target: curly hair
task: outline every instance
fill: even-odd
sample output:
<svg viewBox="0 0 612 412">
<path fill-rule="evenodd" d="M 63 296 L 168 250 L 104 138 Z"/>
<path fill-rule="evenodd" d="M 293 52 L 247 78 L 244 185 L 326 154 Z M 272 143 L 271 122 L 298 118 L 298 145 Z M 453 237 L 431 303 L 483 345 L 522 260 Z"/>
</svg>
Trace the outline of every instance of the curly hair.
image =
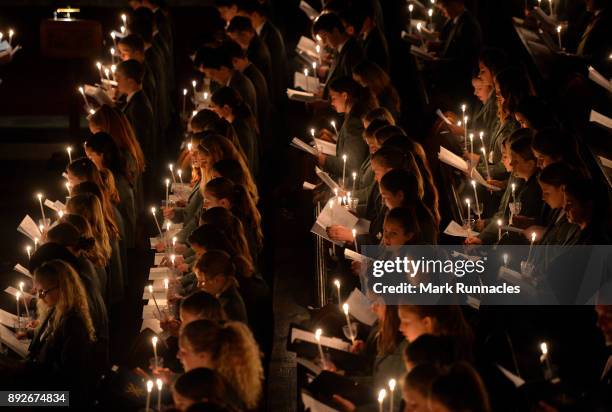
<svg viewBox="0 0 612 412">
<path fill-rule="evenodd" d="M 56 285 L 59 291 L 59 299 L 49 323 L 52 329 L 56 331 L 64 316 L 73 311 L 79 314 L 84 322 L 89 338 L 92 342 L 96 340 L 95 331 L 91 317 L 85 290 L 77 273 L 70 265 L 63 261 L 56 259 L 45 263 L 35 270 L 34 277 L 37 281 Z M 44 303 L 41 298 L 37 303 L 41 320 L 48 313 L 49 309 Z"/>
<path fill-rule="evenodd" d="M 235 390 L 245 404 L 248 409 L 256 408 L 262 394 L 263 382 L 263 370 L 259 348 L 251 332 L 246 325 L 240 322 L 228 322 L 222 325 L 209 320 L 196 320 L 185 325 L 181 330 L 180 339 L 185 339 L 196 353 L 207 353 L 211 356 L 212 369 L 217 371 Z"/>
<path fill-rule="evenodd" d="M 83 193 L 71 197 L 67 204 L 67 213 L 80 215 L 87 220 L 91 227 L 96 242 L 104 253 L 104 257 L 107 262 L 111 259 L 112 249 L 108 232 L 105 223 L 103 211 L 98 197 L 91 193 Z"/>
</svg>

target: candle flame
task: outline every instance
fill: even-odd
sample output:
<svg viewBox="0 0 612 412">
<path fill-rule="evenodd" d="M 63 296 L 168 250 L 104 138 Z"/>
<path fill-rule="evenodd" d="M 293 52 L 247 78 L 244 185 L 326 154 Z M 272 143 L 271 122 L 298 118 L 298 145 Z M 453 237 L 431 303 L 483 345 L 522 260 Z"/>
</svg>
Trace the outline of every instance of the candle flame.
<svg viewBox="0 0 612 412">
<path fill-rule="evenodd" d="M 352 229 L 352 235 L 355 240 L 356 237 L 356 229 Z"/>
<path fill-rule="evenodd" d="M 158 390 L 160 391 L 162 390 L 163 382 L 162 380 L 158 378 L 156 381 L 156 385 Z"/>
<path fill-rule="evenodd" d="M 116 36 L 116 35 L 114 31 L 111 31 L 110 35 L 113 40 L 115 40 Z"/>
<path fill-rule="evenodd" d="M 146 384 L 147 388 L 147 392 L 151 393 L 150 392 L 152 391 L 154 384 L 152 380 L 148 380 Z"/>
<path fill-rule="evenodd" d="M 169 287 L 169 280 L 170 279 L 166 278 L 164 280 L 164 285 L 165 289 L 168 289 Z"/>
<path fill-rule="evenodd" d="M 344 162 L 346 162 L 347 158 L 347 156 L 348 155 L 344 154 L 342 156 Z"/>
<path fill-rule="evenodd" d="M 347 315 L 349 314 L 349 307 L 348 303 L 345 303 L 342 305 L 343 311 L 344 312 L 346 316 Z"/>
<path fill-rule="evenodd" d="M 322 330 L 321 329 L 317 329 L 315 332 L 315 338 L 317 341 L 318 342 L 320 341 L 322 333 Z"/>
<path fill-rule="evenodd" d="M 154 286 L 150 285 L 148 287 L 149 292 L 152 293 L 153 293 L 153 287 Z"/>
<path fill-rule="evenodd" d="M 165 179 L 165 182 L 166 186 L 169 186 L 170 182 L 170 179 Z"/>
<path fill-rule="evenodd" d="M 335 280 L 334 281 L 334 285 L 339 289 L 341 285 L 339 280 L 337 279 Z"/>
<path fill-rule="evenodd" d="M 417 23 L 417 30 L 420 32 L 422 29 L 422 23 L 418 22 L 420 23 Z"/>
<path fill-rule="evenodd" d="M 562 26 L 560 25 L 558 25 L 556 29 L 558 33 L 560 33 L 562 29 Z"/>
<path fill-rule="evenodd" d="M 40 202 L 40 200 L 41 200 L 43 196 L 42 193 L 37 193 L 36 195 Z"/>
<path fill-rule="evenodd" d="M 183 95 L 186 96 L 188 92 L 187 89 L 183 89 Z"/>
<path fill-rule="evenodd" d="M 497 221 L 497 225 L 500 226 L 502 226 L 503 223 L 501 219 L 498 219 Z"/>
<path fill-rule="evenodd" d="M 197 84 L 197 82 L 198 81 L 194 80 L 192 82 L 192 87 L 195 88 Z"/>
<path fill-rule="evenodd" d="M 412 12 L 414 8 L 413 4 L 409 4 L 408 8 L 410 12 Z"/>
<path fill-rule="evenodd" d="M 157 336 L 153 336 L 155 337 L 152 337 L 152 344 L 155 348 L 156 346 L 158 341 L 158 337 Z"/>
<path fill-rule="evenodd" d="M 536 238 L 536 233 L 534 232 L 532 232 L 531 237 L 531 241 L 534 242 Z"/>
<path fill-rule="evenodd" d="M 156 211 L 156 209 L 157 208 L 153 207 L 151 209 L 152 214 L 155 215 Z"/>
<path fill-rule="evenodd" d="M 546 342 L 542 342 L 540 345 L 540 349 L 543 355 L 547 355 L 548 353 L 548 347 Z"/>
<path fill-rule="evenodd" d="M 396 382 L 397 383 L 395 379 L 390 379 L 388 383 L 390 390 L 393 392 L 396 386 Z"/>
<path fill-rule="evenodd" d="M 381 389 L 379 392 L 378 397 L 378 401 L 379 403 L 383 403 L 386 396 L 386 391 L 385 389 Z"/>
<path fill-rule="evenodd" d="M 431 17 L 432 17 L 433 13 L 433 9 L 430 8 L 428 11 L 428 16 Z"/>
<path fill-rule="evenodd" d="M 97 61 L 99 62 L 96 62 L 96 67 L 99 69 L 97 70 L 101 70 L 102 66 L 101 62 Z"/>
<path fill-rule="evenodd" d="M 475 180 L 471 180 L 471 184 L 475 189 L 476 185 L 476 181 Z"/>
</svg>

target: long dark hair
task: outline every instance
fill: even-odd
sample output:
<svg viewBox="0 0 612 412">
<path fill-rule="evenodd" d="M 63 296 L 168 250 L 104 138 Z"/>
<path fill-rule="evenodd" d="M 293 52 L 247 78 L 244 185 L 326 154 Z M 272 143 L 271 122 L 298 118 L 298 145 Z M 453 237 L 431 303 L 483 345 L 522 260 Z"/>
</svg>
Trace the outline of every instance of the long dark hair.
<svg viewBox="0 0 612 412">
<path fill-rule="evenodd" d="M 122 157 L 117 145 L 110 135 L 104 132 L 99 132 L 89 137 L 84 143 L 85 148 L 89 149 L 102 156 L 103 166 L 111 171 L 115 175 L 121 175 L 127 177 L 128 174 L 127 169 L 126 159 Z"/>
<path fill-rule="evenodd" d="M 498 111 L 502 121 L 514 114 L 518 107 L 521 100 L 528 96 L 533 95 L 533 89 L 530 81 L 524 69 L 516 67 L 511 67 L 503 70 L 495 75 L 495 80 L 499 88 L 500 93 L 504 100 L 503 104 Z"/>
<path fill-rule="evenodd" d="M 227 105 L 232 111 L 233 116 L 243 121 L 259 135 L 259 128 L 255 117 L 250 107 L 238 93 L 233 89 L 229 87 L 223 87 L 214 92 L 211 98 L 212 102 L 217 106 L 222 107 Z"/>
<path fill-rule="evenodd" d="M 368 60 L 365 60 L 355 66 L 352 71 L 353 75 L 359 76 L 367 85 L 367 86 L 378 99 L 380 105 L 380 98 L 384 95 L 388 96 L 394 110 L 399 113 L 401 104 L 400 98 L 390 79 L 389 75 L 377 64 Z"/>
<path fill-rule="evenodd" d="M 347 93 L 348 98 L 347 104 L 350 108 L 348 113 L 359 118 L 366 113 L 378 107 L 378 103 L 376 98 L 368 87 L 363 87 L 353 79 L 347 76 L 343 76 L 336 79 L 331 82 L 329 89 L 338 93 Z"/>
</svg>

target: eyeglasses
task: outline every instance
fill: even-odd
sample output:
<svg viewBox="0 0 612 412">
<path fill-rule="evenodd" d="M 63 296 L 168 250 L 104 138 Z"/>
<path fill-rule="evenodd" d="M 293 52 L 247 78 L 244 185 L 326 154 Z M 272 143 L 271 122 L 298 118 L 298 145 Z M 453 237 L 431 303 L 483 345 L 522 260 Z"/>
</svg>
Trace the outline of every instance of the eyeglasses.
<svg viewBox="0 0 612 412">
<path fill-rule="evenodd" d="M 57 286 L 44 290 L 39 290 L 38 293 L 38 297 L 41 299 L 45 298 L 49 293 L 56 289 L 58 289 L 58 286 Z"/>
</svg>

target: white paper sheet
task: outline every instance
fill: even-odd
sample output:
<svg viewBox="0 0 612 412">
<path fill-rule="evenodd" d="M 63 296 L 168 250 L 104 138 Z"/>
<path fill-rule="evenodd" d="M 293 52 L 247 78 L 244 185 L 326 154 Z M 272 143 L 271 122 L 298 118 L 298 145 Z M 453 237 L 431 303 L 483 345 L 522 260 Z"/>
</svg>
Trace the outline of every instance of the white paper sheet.
<svg viewBox="0 0 612 412">
<path fill-rule="evenodd" d="M 294 137 L 291 142 L 291 146 L 314 156 L 318 156 L 318 152 L 317 149 L 311 146 L 300 139 L 296 137 Z"/>
<path fill-rule="evenodd" d="M 322 227 L 326 228 L 333 225 L 338 225 L 343 226 L 349 229 L 353 229 L 357 223 L 359 219 L 344 207 L 338 204 L 335 198 L 331 198 L 319 215 L 316 222 Z"/>
<path fill-rule="evenodd" d="M 436 113 L 446 124 L 451 125 L 452 125 L 452 122 L 442 113 L 440 109 L 438 109 L 437 108 Z"/>
<path fill-rule="evenodd" d="M 321 346 L 335 349 L 346 352 L 350 352 L 351 343 L 350 343 L 338 338 L 332 337 L 321 336 L 320 339 Z M 293 327 L 291 330 L 291 340 L 292 344 L 295 340 L 299 340 L 312 343 L 317 345 L 317 341 L 314 333 Z"/>
<path fill-rule="evenodd" d="M 450 236 L 461 237 L 467 238 L 468 236 L 468 232 L 465 228 L 454 221 L 451 221 L 447 227 L 444 231 L 444 233 Z M 480 233 L 472 230 L 470 232 L 470 236 L 478 236 L 479 234 Z"/>
<path fill-rule="evenodd" d="M 589 79 L 590 79 L 597 84 L 605 89 L 609 92 L 612 93 L 612 81 L 608 80 L 604 76 L 591 66 L 588 67 L 589 75 Z"/>
<path fill-rule="evenodd" d="M 287 90 L 287 95 L 290 100 L 298 101 L 307 103 L 316 101 L 321 99 L 319 97 L 314 95 L 313 93 L 305 92 L 289 88 Z"/>
<path fill-rule="evenodd" d="M 363 263 L 367 263 L 370 259 L 366 256 L 349 249 L 344 249 L 344 256 L 345 258 L 353 261 L 357 261 Z"/>
<path fill-rule="evenodd" d="M 468 173 L 469 169 L 467 162 L 465 160 L 442 146 L 438 155 L 440 161 L 457 169 L 465 173 Z M 495 191 L 501 190 L 500 188 L 489 184 L 486 181 L 478 171 L 474 167 L 471 170 L 471 177 L 479 184 L 485 187 L 490 190 Z"/>
<path fill-rule="evenodd" d="M 310 20 L 314 20 L 319 15 L 318 11 L 313 8 L 310 4 L 303 0 L 301 0 L 299 6 L 300 8 L 306 15 Z"/>
<path fill-rule="evenodd" d="M 319 92 L 320 88 L 320 83 L 318 77 L 310 76 L 306 77 L 304 73 L 296 72 L 294 74 L 294 89 L 301 89 L 307 92 L 313 93 L 315 94 Z"/>
<path fill-rule="evenodd" d="M 361 323 L 371 326 L 376 322 L 377 318 L 375 313 L 371 309 L 372 302 L 358 289 L 356 287 L 351 293 L 348 298 L 346 302 L 350 308 L 350 314 Z"/>
<path fill-rule="evenodd" d="M 501 365 L 497 364 L 498 369 L 502 372 L 504 376 L 510 380 L 515 386 L 517 388 L 525 384 L 525 380 L 514 374 L 503 367 Z"/>
<path fill-rule="evenodd" d="M 612 119 L 594 110 L 591 110 L 590 117 L 589 121 L 597 123 L 611 130 L 612 130 Z"/>
<path fill-rule="evenodd" d="M 320 152 L 326 155 L 331 156 L 336 156 L 337 151 L 336 150 L 336 144 L 326 141 L 321 139 L 315 138 L 315 145 L 319 151 Z"/>
<path fill-rule="evenodd" d="M 317 375 L 321 374 L 322 368 L 314 362 L 308 359 L 303 358 L 298 356 L 297 358 L 296 356 L 296 363 L 301 365 L 307 369 L 312 373 L 316 375 Z"/>
<path fill-rule="evenodd" d="M 166 291 L 163 286 L 160 288 L 154 288 L 153 294 L 154 292 L 155 297 L 158 301 L 162 299 L 166 299 Z M 145 287 L 143 293 L 142 300 L 148 300 L 153 298 L 149 292 L 148 287 Z"/>
<path fill-rule="evenodd" d="M 315 171 L 318 177 L 333 191 L 336 189 L 340 190 L 341 189 L 339 185 L 330 177 L 328 173 L 324 172 L 323 170 L 318 167 L 315 167 Z"/>
<path fill-rule="evenodd" d="M 23 358 L 25 358 L 28 353 L 29 341 L 26 341 L 17 339 L 14 333 L 3 325 L 0 325 L 0 341 Z"/>
<path fill-rule="evenodd" d="M 422 60 L 433 61 L 438 60 L 438 58 L 429 53 L 423 49 L 414 45 L 411 45 L 410 49 L 410 53 L 419 58 L 424 59 Z"/>
<path fill-rule="evenodd" d="M 153 267 L 155 268 L 150 268 L 149 279 L 150 280 L 162 279 L 171 277 L 171 273 L 169 268 L 163 267 Z"/>
<path fill-rule="evenodd" d="M 303 189 L 306 190 L 314 190 L 316 186 L 317 185 L 304 181 L 303 184 Z"/>
<path fill-rule="evenodd" d="M 608 168 L 612 168 L 612 160 L 609 159 L 602 156 L 598 156 L 600 161 L 602 165 L 603 166 Z"/>
<path fill-rule="evenodd" d="M 141 332 L 147 328 L 151 330 L 155 333 L 159 335 L 163 332 L 163 330 L 160 325 L 160 321 L 156 319 L 143 319 L 142 325 L 141 328 Z"/>
<path fill-rule="evenodd" d="M 19 225 L 17 229 L 18 232 L 23 234 L 28 237 L 33 241 L 36 238 L 40 240 L 42 237 L 41 233 L 38 227 L 32 218 L 27 214 L 23 219 Z"/>
<path fill-rule="evenodd" d="M 21 265 L 21 264 L 17 264 L 14 266 L 14 270 L 30 278 L 32 278 L 32 276 L 28 269 Z"/>
<path fill-rule="evenodd" d="M 304 410 L 308 410 L 311 412 L 339 412 L 339 410 L 332 408 L 325 404 L 319 401 L 310 395 L 303 391 L 302 391 L 301 395 L 302 397 L 302 401 L 304 405 Z"/>
<path fill-rule="evenodd" d="M 85 84 L 84 91 L 86 95 L 91 97 L 95 100 L 101 105 L 108 105 L 112 107 L 114 105 L 113 101 L 109 95 L 100 87 Z"/>
<path fill-rule="evenodd" d="M 305 54 L 314 59 L 318 59 L 319 55 L 316 50 L 316 42 L 310 38 L 303 36 L 301 36 L 297 45 L 296 48 L 299 52 Z"/>
<path fill-rule="evenodd" d="M 11 286 L 8 286 L 4 291 L 14 297 L 16 296 L 17 292 L 19 292 L 19 290 Z M 23 297 L 28 298 L 34 298 L 34 296 L 26 292 L 23 292 L 22 294 L 22 298 L 20 299 L 23 299 Z"/>
</svg>

